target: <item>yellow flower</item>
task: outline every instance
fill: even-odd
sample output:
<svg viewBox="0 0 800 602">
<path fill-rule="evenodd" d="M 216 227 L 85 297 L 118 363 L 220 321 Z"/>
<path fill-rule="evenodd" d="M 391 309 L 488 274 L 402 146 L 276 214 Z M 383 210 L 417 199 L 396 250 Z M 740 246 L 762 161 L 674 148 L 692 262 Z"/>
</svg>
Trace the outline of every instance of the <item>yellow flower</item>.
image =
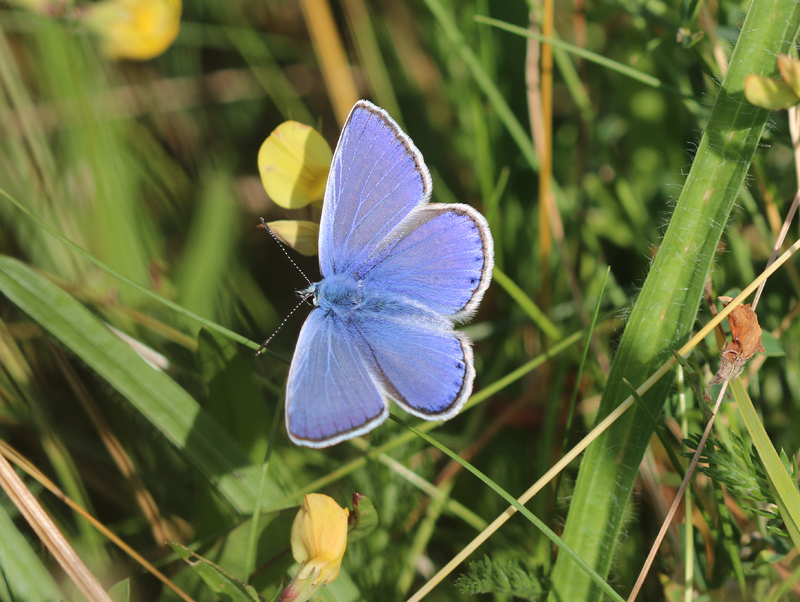
<svg viewBox="0 0 800 602">
<path fill-rule="evenodd" d="M 149 60 L 161 54 L 170 46 L 177 36 L 180 28 L 181 0 L 105 0 L 86 7 L 82 15 L 85 23 L 102 37 L 105 52 L 111 59 Z"/>
<path fill-rule="evenodd" d="M 322 136 L 311 127 L 292 121 L 287 121 L 278 126 L 263 143 L 258 154 L 258 165 L 263 185 L 268 194 L 275 203 L 282 207 L 290 209 L 302 208 L 313 202 L 318 202 L 323 199 L 328 173 L 332 159 L 331 149 Z"/>
<path fill-rule="evenodd" d="M 280 220 L 267 223 L 267 226 L 271 229 L 278 239 L 301 254 L 307 256 L 313 256 L 317 254 L 318 250 L 319 224 L 313 222 L 301 220 Z"/>
<path fill-rule="evenodd" d="M 299 209 L 311 204 L 320 206 L 323 198 L 333 153 L 322 136 L 312 128 L 294 121 L 287 121 L 278 126 L 263 143 L 258 154 L 258 165 L 263 186 L 270 197 L 277 205 L 289 209 Z M 319 225 L 311 221 L 283 220 L 267 223 L 280 240 L 303 255 L 312 256 L 318 253 Z"/>
<path fill-rule="evenodd" d="M 800 61 L 795 60 L 787 55 L 779 55 L 777 61 L 782 80 L 776 80 L 758 75 L 751 74 L 745 77 L 744 86 L 744 95 L 749 102 L 760 107 L 773 110 L 787 109 L 800 103 Z"/>
<path fill-rule="evenodd" d="M 308 582 L 315 589 L 331 582 L 338 576 L 347 541 L 348 519 L 349 510 L 341 508 L 331 497 L 320 494 L 307 494 L 304 499 L 303 504 L 294 521 L 291 534 L 291 546 L 293 555 L 296 561 L 301 563 L 301 567 L 293 583 Z"/>
</svg>

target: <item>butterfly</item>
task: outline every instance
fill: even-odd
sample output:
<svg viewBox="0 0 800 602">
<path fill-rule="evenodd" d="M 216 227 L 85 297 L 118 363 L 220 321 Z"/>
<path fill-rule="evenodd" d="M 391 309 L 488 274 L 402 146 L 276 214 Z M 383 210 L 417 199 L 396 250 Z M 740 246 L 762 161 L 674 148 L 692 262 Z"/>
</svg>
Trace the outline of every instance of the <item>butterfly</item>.
<svg viewBox="0 0 800 602">
<path fill-rule="evenodd" d="M 319 260 L 322 280 L 297 293 L 315 305 L 300 332 L 289 371 L 286 394 L 286 427 L 290 438 L 295 444 L 321 448 L 367 433 L 387 419 L 390 399 L 410 414 L 428 420 L 446 420 L 456 415 L 471 393 L 475 374 L 471 341 L 453 325 L 472 316 L 490 282 L 494 259 L 492 237 L 485 217 L 468 205 L 429 203 L 433 183 L 419 149 L 384 110 L 363 99 L 354 105 L 338 140 L 326 186 L 319 233 Z"/>
</svg>

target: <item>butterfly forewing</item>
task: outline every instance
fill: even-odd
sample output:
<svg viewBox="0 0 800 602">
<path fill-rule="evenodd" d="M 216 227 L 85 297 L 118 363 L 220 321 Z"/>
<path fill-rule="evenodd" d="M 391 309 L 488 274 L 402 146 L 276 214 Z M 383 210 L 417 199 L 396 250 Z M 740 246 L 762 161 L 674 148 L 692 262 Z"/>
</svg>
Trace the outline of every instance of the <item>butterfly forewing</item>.
<svg viewBox="0 0 800 602">
<path fill-rule="evenodd" d="M 386 236 L 417 206 L 428 199 L 431 187 L 429 173 L 418 150 L 392 119 L 381 109 L 365 101 L 359 101 L 354 107 L 345 125 L 335 152 L 327 184 L 320 227 L 319 251 L 321 273 L 326 277 L 334 274 L 351 273 L 369 257 Z"/>
<path fill-rule="evenodd" d="M 362 268 L 363 274 L 359 274 L 367 285 L 383 291 L 397 294 L 424 305 L 438 314 L 457 320 L 466 318 L 474 312 L 490 280 L 493 263 L 492 241 L 484 217 L 467 205 L 455 204 L 430 204 L 417 209 L 389 235 L 370 261 Z"/>
</svg>

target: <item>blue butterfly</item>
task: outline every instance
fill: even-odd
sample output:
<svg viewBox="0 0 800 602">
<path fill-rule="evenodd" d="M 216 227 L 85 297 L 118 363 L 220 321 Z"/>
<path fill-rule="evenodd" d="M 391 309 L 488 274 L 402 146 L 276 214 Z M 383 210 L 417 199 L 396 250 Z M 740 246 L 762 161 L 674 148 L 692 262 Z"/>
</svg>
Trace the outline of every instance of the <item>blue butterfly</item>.
<svg viewBox="0 0 800 602">
<path fill-rule="evenodd" d="M 290 367 L 286 396 L 286 425 L 290 439 L 296 444 L 321 448 L 367 433 L 388 418 L 388 398 L 412 415 L 429 420 L 446 420 L 456 415 L 471 394 L 475 374 L 471 341 L 452 324 L 468 319 L 475 311 L 492 277 L 493 241 L 485 217 L 464 204 L 428 204 L 432 187 L 430 174 L 417 147 L 384 110 L 363 99 L 355 104 L 343 128 L 334 156 L 324 197 L 319 236 L 319 257 L 322 280 L 299 292 L 315 306 L 302 327 Z"/>
</svg>

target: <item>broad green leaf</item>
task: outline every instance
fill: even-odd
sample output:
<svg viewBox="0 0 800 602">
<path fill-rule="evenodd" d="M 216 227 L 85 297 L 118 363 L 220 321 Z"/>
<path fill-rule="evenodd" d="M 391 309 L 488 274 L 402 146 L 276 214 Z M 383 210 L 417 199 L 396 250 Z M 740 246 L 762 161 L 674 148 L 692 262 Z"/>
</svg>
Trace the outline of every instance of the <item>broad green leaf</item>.
<svg viewBox="0 0 800 602">
<path fill-rule="evenodd" d="M 322 602 L 358 602 L 363 600 L 357 587 L 350 577 L 346 572 L 341 571 L 336 579 L 318 592 L 318 599 Z"/>
<path fill-rule="evenodd" d="M 213 545 L 209 548 L 198 549 L 204 558 L 216 564 L 239 580 L 244 581 L 247 575 L 258 569 L 257 577 L 248 582 L 264 596 L 269 597 L 275 588 L 287 575 L 287 571 L 293 562 L 290 550 L 291 529 L 297 510 L 296 506 L 277 512 L 272 512 L 260 515 L 258 525 L 255 530 L 256 546 L 254 562 L 252 566 L 248 566 L 247 559 L 249 539 L 251 534 L 252 518 L 244 521 L 223 535 L 213 538 Z"/>
<path fill-rule="evenodd" d="M 361 494 L 353 494 L 353 507 L 348 518 L 348 545 L 368 535 L 378 526 L 379 520 L 378 514 L 374 504 L 371 499 Z"/>
<path fill-rule="evenodd" d="M 716 247 L 762 135 L 769 113 L 748 103 L 743 97 L 743 78 L 752 73 L 776 76 L 775 56 L 790 49 L 800 25 L 800 4 L 793 0 L 753 0 L 689 173 L 660 248 L 622 336 L 597 418 L 601 421 L 630 394 L 623 377 L 637 387 L 669 358 L 670 348 L 678 348 L 687 340 L 696 317 L 704 283 L 713 260 Z M 632 408 L 589 447 L 579 472 L 563 536 L 564 542 L 600 575 L 608 576 L 638 469 L 652 434 L 652 425 L 639 408 Z M 560 554 L 553 571 L 550 600 L 590 602 L 602 599 L 600 588 L 565 555 Z M 671 379 L 662 379 L 642 398 L 653 416 L 660 415 Z"/>
<path fill-rule="evenodd" d="M 163 372 L 153 369 L 80 303 L 21 262 L 6 256 L 0 256 L 0 291 L 112 385 L 200 470 L 236 510 L 243 513 L 251 512 L 255 502 L 260 473 L 259 467 L 252 465 L 245 452 L 197 403 L 190 395 Z M 282 497 L 282 488 L 270 481 L 265 490 L 264 505 L 270 507 Z"/>
<path fill-rule="evenodd" d="M 130 578 L 126 578 L 110 588 L 108 592 L 111 598 L 116 602 L 129 602 L 130 598 Z"/>
</svg>

